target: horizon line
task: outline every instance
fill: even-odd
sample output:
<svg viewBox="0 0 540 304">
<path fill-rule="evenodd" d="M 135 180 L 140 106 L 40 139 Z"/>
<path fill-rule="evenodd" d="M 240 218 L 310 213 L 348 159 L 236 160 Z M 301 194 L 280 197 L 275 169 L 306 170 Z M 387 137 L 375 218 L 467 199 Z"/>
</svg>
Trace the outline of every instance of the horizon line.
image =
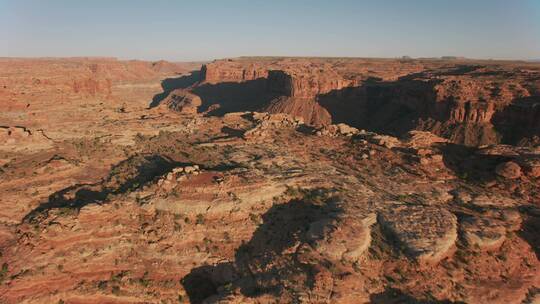
<svg viewBox="0 0 540 304">
<path fill-rule="evenodd" d="M 540 62 L 540 58 L 501 58 L 471 57 L 450 55 L 423 57 L 418 57 L 403 55 L 404 56 L 382 57 L 358 56 L 316 56 L 282 55 L 249 55 L 231 56 L 219 57 L 208 59 L 184 60 L 158 58 L 160 59 L 153 59 L 137 58 L 117 56 L 87 55 L 65 56 L 26 56 L 0 56 L 0 59 L 48 59 L 52 60 L 69 59 L 109 60 L 126 61 L 133 61 L 156 62 L 163 61 L 181 63 L 194 63 L 211 62 L 216 60 L 250 58 L 286 58 L 337 59 L 365 59 L 394 60 L 398 59 L 405 60 L 463 60 L 472 61 L 476 60 L 481 61 L 510 61 L 533 62 Z"/>
</svg>

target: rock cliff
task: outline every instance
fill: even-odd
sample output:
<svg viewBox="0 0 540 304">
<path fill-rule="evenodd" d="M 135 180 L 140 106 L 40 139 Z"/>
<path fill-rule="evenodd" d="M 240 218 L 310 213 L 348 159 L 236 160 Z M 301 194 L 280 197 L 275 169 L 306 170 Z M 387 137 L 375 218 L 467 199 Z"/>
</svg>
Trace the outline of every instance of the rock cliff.
<svg viewBox="0 0 540 304">
<path fill-rule="evenodd" d="M 342 122 L 361 128 L 398 135 L 402 135 L 413 129 L 433 132 L 455 142 L 475 146 L 494 143 L 533 144 L 539 141 L 540 131 L 540 100 L 540 69 L 537 65 L 520 63 L 440 61 L 422 61 L 404 62 L 396 60 L 313 59 L 291 58 L 239 58 L 212 62 L 204 66 L 201 73 L 203 82 L 213 84 L 236 83 L 240 84 L 260 81 L 260 91 L 253 93 L 251 99 L 245 97 L 245 102 L 261 110 L 276 113 L 280 112 L 302 117 L 307 122 L 316 126 Z M 257 100 L 264 95 L 266 100 Z M 235 99 L 230 96 L 222 99 Z"/>
</svg>

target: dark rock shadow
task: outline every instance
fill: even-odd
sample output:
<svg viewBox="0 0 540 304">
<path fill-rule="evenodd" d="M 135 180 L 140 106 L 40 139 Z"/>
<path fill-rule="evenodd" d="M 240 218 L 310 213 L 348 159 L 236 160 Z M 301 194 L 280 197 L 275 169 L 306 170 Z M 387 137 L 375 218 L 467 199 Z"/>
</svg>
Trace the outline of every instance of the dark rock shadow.
<svg viewBox="0 0 540 304">
<path fill-rule="evenodd" d="M 267 91 L 267 78 L 260 78 L 258 79 L 241 82 L 225 82 L 214 84 L 208 83 L 204 83 L 193 88 L 191 92 L 201 98 L 202 104 L 199 108 L 199 112 L 206 112 L 207 115 L 220 116 L 230 112 L 234 112 L 255 111 L 260 109 L 270 102 L 276 95 Z"/>
<path fill-rule="evenodd" d="M 522 229 L 518 233 L 519 236 L 528 243 L 534 251 L 538 260 L 540 258 L 540 210 L 538 207 L 531 207 L 530 211 L 524 208 L 525 213 L 530 213 L 524 220 L 522 224 Z M 534 208 L 537 212 L 530 212 Z"/>
<path fill-rule="evenodd" d="M 23 222 L 33 222 L 38 220 L 47 216 L 49 211 L 53 209 L 66 209 L 78 211 L 83 207 L 89 204 L 101 204 L 107 202 L 109 195 L 114 195 L 126 193 L 137 189 L 152 181 L 156 177 L 164 174 L 172 169 L 176 164 L 169 159 L 159 155 L 137 155 L 125 160 L 114 166 L 109 173 L 108 177 L 97 183 L 91 184 L 77 184 L 58 191 L 50 195 L 47 202 L 41 204 L 30 212 L 23 218 Z"/>
<path fill-rule="evenodd" d="M 294 283 L 308 289 L 312 288 L 316 271 L 313 266 L 304 264 L 297 260 L 295 254 L 284 253 L 298 244 L 309 243 L 306 235 L 311 223 L 327 217 L 331 214 L 339 214 L 341 210 L 335 197 L 329 196 L 320 201 L 321 195 L 328 189 L 315 189 L 305 192 L 302 199 L 295 199 L 283 204 L 275 205 L 262 215 L 262 222 L 248 242 L 244 243 L 236 250 L 234 263 L 224 263 L 216 265 L 199 267 L 194 269 L 181 280 L 184 287 L 192 304 L 202 303 L 203 300 L 211 296 L 224 295 L 234 283 L 243 295 L 250 297 L 266 294 L 278 295 L 283 289 L 281 282 L 292 277 L 305 279 Z"/>
<path fill-rule="evenodd" d="M 420 300 L 415 298 L 410 295 L 406 294 L 399 290 L 394 288 L 389 288 L 383 292 L 376 294 L 371 295 L 370 298 L 371 304 L 464 304 L 464 302 L 453 302 L 449 300 Z"/>
<path fill-rule="evenodd" d="M 443 68 L 427 69 L 422 71 L 409 74 L 399 77 L 398 80 L 413 80 L 419 78 L 429 78 L 435 74 L 447 76 L 457 76 L 465 74 L 477 73 L 475 71 L 484 67 L 485 66 L 477 65 L 459 64 L 453 67 Z"/>
<path fill-rule="evenodd" d="M 469 102 L 459 103 L 450 96 L 443 101 L 437 100 L 436 85 L 442 81 L 434 76 L 463 75 L 482 75 L 481 72 L 475 72 L 483 66 L 469 65 L 462 65 L 447 71 L 424 71 L 404 76 L 395 81 L 384 81 L 370 78 L 357 87 L 348 87 L 317 96 L 317 102 L 330 113 L 333 123 L 345 123 L 354 127 L 380 133 L 388 134 L 399 137 L 412 130 L 426 130 L 443 137 L 450 138 L 454 141 L 473 146 L 498 143 L 528 145 L 540 144 L 540 96 L 517 98 L 504 108 L 498 107 L 489 122 L 460 122 L 452 119 L 451 114 L 457 108 L 464 112 L 464 117 L 474 116 L 477 111 L 491 111 L 487 102 Z"/>
<path fill-rule="evenodd" d="M 245 132 L 245 130 L 240 129 L 236 129 L 226 126 L 221 129 L 221 132 L 225 133 L 229 137 L 242 137 Z"/>
<path fill-rule="evenodd" d="M 480 65 L 476 65 L 460 64 L 455 67 L 450 69 L 450 70 L 440 73 L 441 75 L 448 76 L 459 76 L 465 74 L 477 73 L 475 71 L 485 67 L 485 66 Z"/>
<path fill-rule="evenodd" d="M 218 287 L 235 279 L 235 274 L 234 265 L 231 263 L 224 263 L 212 266 L 204 266 L 193 269 L 188 275 L 181 279 L 181 283 L 184 287 L 187 293 L 190 303 L 195 304 L 201 303 L 209 297 L 218 293 Z"/>
<path fill-rule="evenodd" d="M 492 121 L 498 133 L 502 135 L 502 142 L 511 144 L 530 145 L 535 145 L 540 144 L 540 96 L 530 96 L 513 100 L 511 104 L 507 106 L 502 110 L 495 113 L 492 119 Z"/>
<path fill-rule="evenodd" d="M 317 129 L 317 128 L 307 125 L 303 124 L 305 125 L 301 125 L 296 128 L 297 131 L 305 135 L 310 135 L 314 134 Z"/>
<path fill-rule="evenodd" d="M 225 126 L 221 128 L 221 132 L 225 134 L 220 136 L 214 137 L 210 140 L 213 141 L 224 140 L 228 140 L 236 138 L 242 138 L 246 130 L 241 129 L 237 129 L 226 126 Z"/>
<path fill-rule="evenodd" d="M 162 88 L 163 92 L 155 95 L 149 105 L 149 108 L 153 108 L 157 106 L 168 96 L 170 92 L 176 89 L 186 89 L 194 85 L 200 81 L 200 76 L 201 74 L 199 70 L 191 71 L 189 75 L 185 75 L 175 78 L 170 78 L 164 79 L 161 83 Z"/>
<path fill-rule="evenodd" d="M 448 119 L 448 108 L 450 103 L 435 103 L 436 96 L 435 87 L 439 80 L 425 81 L 404 78 L 394 81 L 380 81 L 376 79 L 369 80 L 357 87 L 349 87 L 319 95 L 317 99 L 318 103 L 329 112 L 332 118 L 332 123 L 345 123 L 354 127 L 380 133 L 390 134 L 396 136 L 402 136 L 407 132 L 416 128 L 420 121 L 435 121 L 443 122 Z"/>
<path fill-rule="evenodd" d="M 477 154 L 478 149 L 473 147 L 469 147 L 457 144 L 447 143 L 442 144 L 437 144 L 438 149 L 442 152 L 444 165 L 455 173 L 455 175 L 463 179 L 477 182 L 478 183 L 483 183 L 492 181 L 496 179 L 494 172 L 497 165 L 503 162 L 511 160 L 511 158 L 502 156 Z"/>
</svg>

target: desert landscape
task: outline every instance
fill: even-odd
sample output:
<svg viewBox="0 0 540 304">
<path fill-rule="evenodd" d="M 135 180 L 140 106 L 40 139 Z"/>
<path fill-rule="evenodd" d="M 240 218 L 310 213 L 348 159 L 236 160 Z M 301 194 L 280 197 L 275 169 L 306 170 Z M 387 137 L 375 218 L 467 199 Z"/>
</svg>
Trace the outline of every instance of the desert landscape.
<svg viewBox="0 0 540 304">
<path fill-rule="evenodd" d="M 203 62 L 144 61 L 94 57 L 46 58 L 0 58 L 0 303 L 506 303 L 540 303 L 540 62 L 449 58 L 234 57 Z"/>
</svg>

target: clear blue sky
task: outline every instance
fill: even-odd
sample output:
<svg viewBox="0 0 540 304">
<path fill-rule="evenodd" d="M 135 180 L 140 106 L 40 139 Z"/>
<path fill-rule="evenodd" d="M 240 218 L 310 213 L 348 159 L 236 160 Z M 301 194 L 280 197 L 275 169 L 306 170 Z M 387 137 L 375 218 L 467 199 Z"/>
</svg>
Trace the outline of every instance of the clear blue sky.
<svg viewBox="0 0 540 304">
<path fill-rule="evenodd" d="M 378 1 L 260 0 L 199 1 L 85 0 L 0 0 L 0 56 L 111 56 L 130 59 L 202 60 L 247 55 L 335 56 L 392 57 L 407 55 L 415 57 L 452 55 L 479 58 L 514 58 L 521 59 L 540 58 L 540 0 L 410 0 Z"/>
</svg>

